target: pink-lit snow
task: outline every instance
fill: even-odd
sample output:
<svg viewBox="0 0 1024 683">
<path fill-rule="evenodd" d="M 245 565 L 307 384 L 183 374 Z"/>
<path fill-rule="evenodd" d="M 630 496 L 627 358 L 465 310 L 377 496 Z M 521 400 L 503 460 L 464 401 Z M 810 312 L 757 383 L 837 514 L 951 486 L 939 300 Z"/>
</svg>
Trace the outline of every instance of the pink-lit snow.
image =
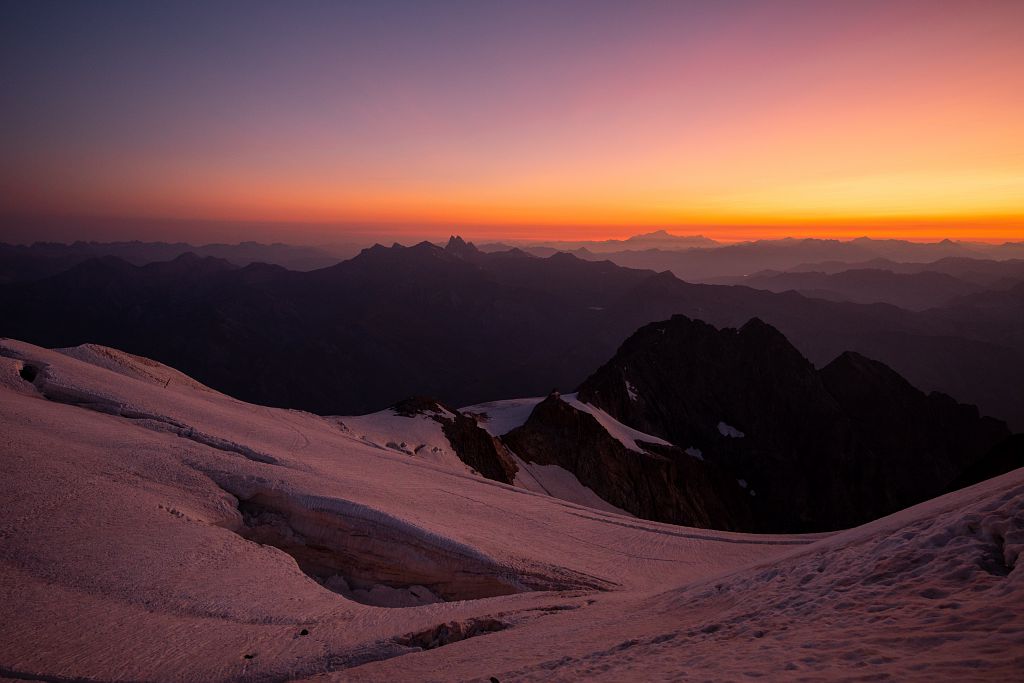
<svg viewBox="0 0 1024 683">
<path fill-rule="evenodd" d="M 217 393 L 160 364 L 94 346 L 57 352 L 6 339 L 0 343 L 0 677 L 43 680 L 160 681 L 293 680 L 353 681 L 548 680 L 1020 680 L 1024 666 L 1024 469 L 847 531 L 812 536 L 761 536 L 694 529 L 648 522 L 493 481 L 380 444 L 386 419 L 350 424 L 301 412 L 250 405 Z M 253 538 L 268 539 L 338 566 L 358 587 L 304 573 L 292 555 Z M 388 591 L 415 594 L 418 585 L 448 600 L 411 607 L 384 607 L 367 603 L 403 604 Z M 395 436 L 409 446 L 431 443 L 434 436 Z"/>
</svg>

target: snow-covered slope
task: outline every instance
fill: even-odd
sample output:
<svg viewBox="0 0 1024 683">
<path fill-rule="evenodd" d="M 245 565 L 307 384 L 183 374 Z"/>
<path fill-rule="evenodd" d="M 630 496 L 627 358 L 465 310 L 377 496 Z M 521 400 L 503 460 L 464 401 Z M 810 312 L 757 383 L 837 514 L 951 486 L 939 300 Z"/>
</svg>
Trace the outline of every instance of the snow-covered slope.
<svg viewBox="0 0 1024 683">
<path fill-rule="evenodd" d="M 519 487 L 556 498 L 598 509 L 628 516 L 632 516 L 627 512 L 616 507 L 604 500 L 594 491 L 580 482 L 576 476 L 564 468 L 557 465 L 527 462 L 513 455 L 518 468 L 514 484 Z"/>
<path fill-rule="evenodd" d="M 463 413 L 475 415 L 479 425 L 485 429 L 493 436 L 500 436 L 525 423 L 533 409 L 542 401 L 544 397 L 531 397 L 533 398 L 511 399 L 489 402 L 465 407 L 460 409 Z"/>
<path fill-rule="evenodd" d="M 95 348 L 62 353 L 4 339 L 0 354 L 0 677 L 51 680 L 225 681 L 230 680 L 509 680 L 745 678 L 749 672 L 772 678 L 1013 679 L 1024 668 L 1024 579 L 1017 561 L 1024 542 L 1024 471 L 1009 474 L 845 533 L 810 536 L 757 536 L 676 527 L 633 519 L 496 482 L 380 444 L 386 419 L 342 427 L 336 419 L 245 404 L 182 379 L 157 363 Z"/>
<path fill-rule="evenodd" d="M 480 680 L 481 669 L 501 681 L 599 680 L 801 680 L 996 681 L 1019 680 L 1024 669 L 1024 590 L 1021 563 L 1024 546 L 1024 471 L 1020 470 L 862 526 L 734 570 L 709 573 L 706 577 L 662 592 L 608 594 L 585 609 L 557 614 L 526 629 L 514 629 L 452 647 L 445 656 L 421 652 L 402 659 L 371 663 L 347 673 L 344 680 L 379 681 L 411 673 L 429 680 Z"/>
<path fill-rule="evenodd" d="M 644 452 L 640 442 L 651 443 L 668 446 L 670 443 L 658 437 L 641 432 L 621 423 L 601 409 L 578 399 L 576 394 L 565 395 L 564 400 L 573 407 L 593 416 L 602 427 L 625 447 L 636 452 Z"/>
<path fill-rule="evenodd" d="M 380 412 L 359 416 L 347 416 L 336 418 L 339 427 L 366 443 L 450 468 L 460 472 L 471 473 L 470 469 L 458 456 L 452 445 L 443 432 L 442 425 L 428 414 L 402 415 L 391 408 Z"/>
</svg>

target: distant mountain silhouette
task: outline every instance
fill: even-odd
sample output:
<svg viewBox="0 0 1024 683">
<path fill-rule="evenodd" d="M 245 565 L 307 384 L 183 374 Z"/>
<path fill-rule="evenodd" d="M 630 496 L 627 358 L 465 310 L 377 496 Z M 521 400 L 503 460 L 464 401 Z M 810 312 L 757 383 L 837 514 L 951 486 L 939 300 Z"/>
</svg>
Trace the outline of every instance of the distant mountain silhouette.
<svg viewBox="0 0 1024 683">
<path fill-rule="evenodd" d="M 581 244 L 573 253 L 583 259 L 608 259 L 621 266 L 670 271 L 683 280 L 694 282 L 710 282 L 716 278 L 746 276 L 766 270 L 786 271 L 803 264 L 824 262 L 861 263 L 882 259 L 897 261 L 935 261 L 946 258 L 999 259 L 1024 258 L 1024 242 L 997 245 L 948 241 L 928 243 L 861 238 L 847 241 L 818 239 L 795 239 L 763 240 L 704 248 L 679 250 L 659 248 L 638 249 L 626 247 L 622 250 L 595 252 L 591 245 Z"/>
<path fill-rule="evenodd" d="M 51 347 L 97 342 L 166 362 L 209 385 L 248 401 L 335 414 L 351 414 L 384 408 L 410 395 L 432 395 L 454 406 L 513 396 L 544 395 L 552 386 L 575 387 L 613 354 L 619 343 L 642 325 L 680 313 L 720 326 L 738 326 L 757 316 L 781 330 L 812 363 L 826 364 L 848 349 L 885 362 L 920 388 L 942 391 L 979 405 L 983 412 L 1024 425 L 1024 345 L 1013 333 L 1014 292 L 996 301 L 975 326 L 983 302 L 968 298 L 952 307 L 916 314 L 889 306 L 830 302 L 739 287 L 688 284 L 670 274 L 624 268 L 607 261 L 587 261 L 562 252 L 542 259 L 517 250 L 488 254 L 455 237 L 444 248 L 431 244 L 369 248 L 354 258 L 320 270 L 298 272 L 262 263 L 239 268 L 223 261 L 191 257 L 139 267 L 111 257 L 86 261 L 64 272 L 35 281 L 0 285 L 0 333 Z"/>
<path fill-rule="evenodd" d="M 935 261 L 917 262 L 903 262 L 882 258 L 878 258 L 863 262 L 853 263 L 841 261 L 830 261 L 800 264 L 789 269 L 785 272 L 821 272 L 832 274 L 848 270 L 865 269 L 884 270 L 899 274 L 911 274 L 929 272 L 950 275 L 958 279 L 987 288 L 1001 288 L 1004 283 L 1011 283 L 1024 279 L 1024 258 L 1015 257 L 1000 260 L 962 257 L 947 257 Z M 722 280 L 721 284 L 736 284 L 735 279 L 727 282 Z"/>
<path fill-rule="evenodd" d="M 531 242 L 528 247 L 530 253 L 547 256 L 556 251 L 572 251 L 582 249 L 590 253 L 598 254 L 623 250 L 654 249 L 679 250 L 720 246 L 721 243 L 701 235 L 680 235 L 672 234 L 665 230 L 658 230 L 648 233 L 638 234 L 622 240 L 582 240 L 578 241 L 564 240 Z M 480 246 L 483 251 L 499 251 L 508 249 L 509 245 L 498 243 L 489 243 Z"/>
<path fill-rule="evenodd" d="M 748 277 L 723 279 L 723 283 L 740 284 L 758 289 L 780 292 L 792 290 L 808 296 L 838 301 L 848 301 L 860 303 L 886 303 L 913 310 L 920 310 L 945 305 L 957 297 L 982 291 L 984 287 L 944 273 L 928 271 L 913 273 L 894 273 L 888 270 L 872 269 L 850 269 L 831 274 L 820 272 L 788 272 L 766 271 Z"/>
<path fill-rule="evenodd" d="M 106 256 L 115 256 L 135 265 L 144 265 L 151 262 L 171 260 L 185 253 L 221 258 L 241 267 L 256 262 L 274 263 L 295 270 L 311 270 L 335 264 L 358 253 L 359 249 L 351 245 L 337 245 L 327 248 L 246 242 L 235 244 L 211 244 L 196 246 L 184 243 L 144 242 L 132 241 L 128 242 L 77 242 L 70 244 L 38 242 L 31 245 L 12 245 L 0 243 L 0 283 L 39 279 L 62 272 L 88 259 Z"/>
</svg>

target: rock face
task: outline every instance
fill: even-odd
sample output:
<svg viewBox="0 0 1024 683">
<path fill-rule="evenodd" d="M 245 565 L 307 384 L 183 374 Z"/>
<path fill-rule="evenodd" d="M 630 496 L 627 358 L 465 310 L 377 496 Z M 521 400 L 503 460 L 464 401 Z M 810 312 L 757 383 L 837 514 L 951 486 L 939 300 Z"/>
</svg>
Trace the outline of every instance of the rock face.
<svg viewBox="0 0 1024 683">
<path fill-rule="evenodd" d="M 442 424 L 443 432 L 462 461 L 483 476 L 487 478 L 509 484 L 514 482 L 517 466 L 500 440 L 492 436 L 478 426 L 474 419 L 457 412 L 453 418 L 444 420 Z"/>
<path fill-rule="evenodd" d="M 846 352 L 819 372 L 774 328 L 755 318 L 739 329 L 721 329 L 679 315 L 669 320 L 644 326 L 625 342 L 614 357 L 581 385 L 577 399 L 603 410 L 625 425 L 670 442 L 676 447 L 645 447 L 642 455 L 608 442 L 591 418 L 549 398 L 538 407 L 524 426 L 504 438 L 520 458 L 563 465 L 609 502 L 649 519 L 719 528 L 758 531 L 824 531 L 853 526 L 937 495 L 1010 435 L 1005 424 L 941 394 L 925 395 L 883 364 Z M 703 460 L 679 455 L 683 450 L 702 455 Z"/>
<path fill-rule="evenodd" d="M 691 526 L 731 529 L 744 528 L 750 524 L 740 489 L 721 469 L 707 464 L 677 447 L 638 441 L 639 451 L 630 449 L 606 430 L 594 416 L 567 403 L 557 394 L 552 394 L 536 406 L 525 424 L 503 436 L 502 440 L 521 458 L 544 465 L 557 465 L 569 471 L 606 501 L 639 517 Z"/>
<path fill-rule="evenodd" d="M 486 478 L 509 484 L 514 482 L 517 466 L 500 439 L 493 437 L 478 425 L 475 419 L 456 410 L 447 407 L 433 399 L 422 397 L 414 397 L 400 402 L 392 408 L 397 414 L 406 416 L 425 415 L 441 424 L 443 433 L 462 462 Z"/>
<path fill-rule="evenodd" d="M 852 352 L 841 355 L 821 370 L 820 376 L 854 426 L 858 439 L 858 457 L 853 466 L 869 465 L 877 473 L 873 481 L 864 481 L 858 497 L 871 505 L 864 511 L 873 516 L 880 516 L 896 509 L 939 495 L 967 470 L 984 460 L 1010 436 L 1004 422 L 980 416 L 976 406 L 959 403 L 949 396 L 936 392 L 927 395 L 913 387 L 902 377 L 885 365 Z"/>
<path fill-rule="evenodd" d="M 948 493 L 978 483 L 1016 469 L 1024 467 L 1024 434 L 1014 434 L 1005 440 L 961 473 L 948 487 Z"/>
</svg>

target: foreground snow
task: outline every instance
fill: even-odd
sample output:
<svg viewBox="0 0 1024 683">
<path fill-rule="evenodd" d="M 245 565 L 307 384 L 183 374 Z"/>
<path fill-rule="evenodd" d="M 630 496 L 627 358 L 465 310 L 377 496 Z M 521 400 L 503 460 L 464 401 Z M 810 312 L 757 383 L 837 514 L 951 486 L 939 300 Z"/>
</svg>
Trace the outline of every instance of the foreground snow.
<svg viewBox="0 0 1024 683">
<path fill-rule="evenodd" d="M 0 345 L 0 463 L 0 677 L 54 680 L 401 680 L 607 680 L 891 678 L 898 680 L 1013 680 L 1024 672 L 1024 574 L 1017 563 L 1024 546 L 1024 473 L 1020 470 L 850 531 L 820 536 L 752 536 L 650 523 L 480 478 L 441 458 L 416 457 L 388 445 L 388 420 L 419 430 L 433 427 L 382 414 L 357 423 L 240 403 L 153 362 L 97 347 L 58 352 L 4 340 Z M 434 431 L 423 431 L 405 445 L 444 448 Z"/>
</svg>

